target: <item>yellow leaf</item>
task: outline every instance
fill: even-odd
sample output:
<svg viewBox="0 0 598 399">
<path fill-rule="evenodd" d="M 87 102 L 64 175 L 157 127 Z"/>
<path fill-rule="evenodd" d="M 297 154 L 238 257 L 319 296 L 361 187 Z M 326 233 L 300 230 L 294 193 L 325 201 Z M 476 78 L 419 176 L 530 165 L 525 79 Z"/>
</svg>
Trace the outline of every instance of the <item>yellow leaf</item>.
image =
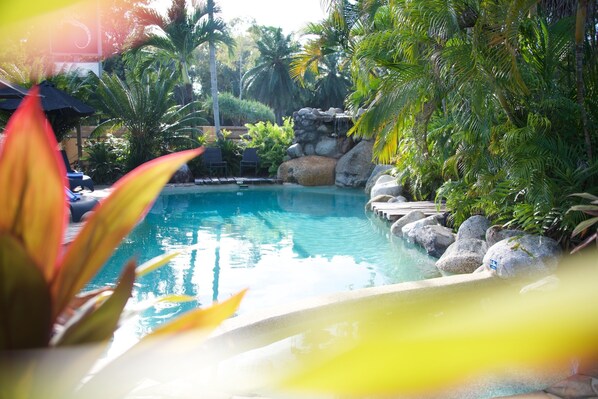
<svg viewBox="0 0 598 399">
<path fill-rule="evenodd" d="M 173 321 L 159 327 L 153 332 L 143 339 L 152 339 L 169 334 L 176 334 L 190 331 L 196 329 L 212 329 L 216 327 L 235 312 L 247 290 L 244 290 L 225 301 L 214 305 L 208 308 L 190 311 L 177 318 Z"/>
<path fill-rule="evenodd" d="M 179 252 L 175 252 L 173 253 L 159 256 L 152 259 L 144 263 L 137 268 L 136 271 L 137 278 L 141 277 L 165 265 L 169 262 L 174 258 L 179 255 Z"/>
<path fill-rule="evenodd" d="M 305 322 L 304 331 L 332 331 L 333 339 L 311 342 L 299 366 L 282 384 L 283 389 L 307 395 L 333 395 L 345 397 L 419 395 L 436 392 L 466 381 L 473 377 L 505 370 L 514 367 L 547 367 L 565 362 L 573 358 L 598 352 L 598 314 L 594 305 L 598 302 L 598 290 L 594 287 L 598 277 L 598 269 L 594 257 L 583 260 L 581 267 L 572 267 L 571 263 L 562 265 L 561 286 L 553 291 L 522 294 L 512 285 L 496 284 L 495 289 L 470 289 L 455 297 L 440 296 L 432 291 L 426 295 L 426 301 L 401 303 L 396 309 L 381 308 L 380 303 L 341 315 L 345 323 L 330 324 Z M 340 319 L 336 313 L 334 320 Z"/>
<path fill-rule="evenodd" d="M 100 269 L 120 242 L 130 231 L 153 203 L 156 197 L 175 171 L 184 163 L 201 154 L 204 149 L 197 149 L 171 154 L 157 159 L 140 166 L 117 182 L 112 193 L 98 207 L 75 239 L 68 248 L 64 258 L 57 277 L 52 286 L 52 295 L 54 299 L 54 315 L 60 314 L 70 301 Z"/>
<path fill-rule="evenodd" d="M 66 206 L 64 189 L 66 172 L 57 152 L 57 141 L 42 111 L 37 88 L 34 88 L 8 122 L 5 142 L 0 152 L 0 232 L 6 232 L 21 240 L 27 251 L 47 280 L 51 280 L 55 271 L 56 260 L 59 253 L 65 222 Z"/>
</svg>

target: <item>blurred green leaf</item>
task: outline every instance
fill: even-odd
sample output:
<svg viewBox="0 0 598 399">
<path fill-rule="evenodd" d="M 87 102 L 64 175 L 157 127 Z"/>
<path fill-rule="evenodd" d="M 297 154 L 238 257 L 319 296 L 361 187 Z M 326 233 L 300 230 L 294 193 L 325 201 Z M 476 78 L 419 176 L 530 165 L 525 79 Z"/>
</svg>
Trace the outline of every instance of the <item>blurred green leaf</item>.
<svg viewBox="0 0 598 399">
<path fill-rule="evenodd" d="M 118 324 L 123 309 L 131 295 L 135 278 L 135 261 L 130 261 L 125 268 L 117 286 L 112 294 L 109 298 L 99 305 L 99 307 L 91 312 L 81 312 L 80 316 L 75 316 L 66 324 L 64 331 L 52 341 L 57 346 L 62 346 L 95 343 L 109 340 L 112 336 Z"/>
<path fill-rule="evenodd" d="M 52 322 L 51 317 L 50 295 L 43 276 L 26 250 L 14 237 L 0 233 L 0 351 L 42 347 L 46 346 L 50 338 Z"/>
</svg>

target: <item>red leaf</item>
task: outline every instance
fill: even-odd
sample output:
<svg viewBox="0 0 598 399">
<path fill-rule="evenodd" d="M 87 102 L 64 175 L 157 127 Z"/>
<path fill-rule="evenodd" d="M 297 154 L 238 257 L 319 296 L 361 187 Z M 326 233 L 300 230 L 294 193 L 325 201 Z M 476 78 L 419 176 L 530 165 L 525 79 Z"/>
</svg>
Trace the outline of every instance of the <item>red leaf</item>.
<svg viewBox="0 0 598 399">
<path fill-rule="evenodd" d="M 42 111 L 37 88 L 33 88 L 8 123 L 5 143 L 0 150 L 0 232 L 7 232 L 23 243 L 25 248 L 47 280 L 52 279 L 64 230 L 66 205 L 64 191 L 66 172 L 57 152 L 57 141 Z"/>
</svg>

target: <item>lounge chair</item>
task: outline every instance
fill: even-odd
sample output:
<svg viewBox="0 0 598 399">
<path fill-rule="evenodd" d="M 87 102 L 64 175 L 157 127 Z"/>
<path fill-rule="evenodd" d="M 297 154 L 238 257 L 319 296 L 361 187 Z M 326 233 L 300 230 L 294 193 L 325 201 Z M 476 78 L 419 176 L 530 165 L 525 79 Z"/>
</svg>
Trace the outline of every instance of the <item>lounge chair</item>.
<svg viewBox="0 0 598 399">
<path fill-rule="evenodd" d="M 247 148 L 243 150 L 242 160 L 240 161 L 239 172 L 242 177 L 244 168 L 253 168 L 256 176 L 258 173 L 259 158 L 257 154 L 257 148 Z"/>
<path fill-rule="evenodd" d="M 202 159 L 203 163 L 209 171 L 210 175 L 212 175 L 218 170 L 222 170 L 225 177 L 227 174 L 227 162 L 222 160 L 222 153 L 220 148 L 216 147 L 207 147 L 202 155 Z"/>
<path fill-rule="evenodd" d="M 69 189 L 70 188 L 65 187 L 65 192 L 70 210 L 71 214 L 71 220 L 74 224 L 80 222 L 83 215 L 90 211 L 92 211 L 99 202 L 96 198 L 84 198 L 81 194 L 75 193 Z"/>
<path fill-rule="evenodd" d="M 60 150 L 64 162 L 67 173 L 67 178 L 69 182 L 69 186 L 70 190 L 74 191 L 81 190 L 86 188 L 90 190 L 90 191 L 94 191 L 94 185 L 92 179 L 88 176 L 81 172 L 76 171 L 72 169 L 65 150 Z"/>
</svg>

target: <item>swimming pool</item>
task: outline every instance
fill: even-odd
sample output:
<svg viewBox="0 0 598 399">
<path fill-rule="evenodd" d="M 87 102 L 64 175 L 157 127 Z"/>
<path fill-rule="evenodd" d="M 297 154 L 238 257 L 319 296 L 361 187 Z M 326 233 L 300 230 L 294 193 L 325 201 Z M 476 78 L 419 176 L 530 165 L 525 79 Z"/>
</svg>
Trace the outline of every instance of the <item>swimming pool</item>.
<svg viewBox="0 0 598 399">
<path fill-rule="evenodd" d="M 160 304 L 129 325 L 129 334 L 141 337 L 158 325 L 191 308 L 208 305 L 217 300 L 222 300 L 245 288 L 250 288 L 237 313 L 245 313 L 318 295 L 429 278 L 439 276 L 433 260 L 420 249 L 401 240 L 392 240 L 387 225 L 375 217 L 368 218 L 363 208 L 368 199 L 362 191 L 327 187 L 309 188 L 285 185 L 279 186 L 219 189 L 205 188 L 183 193 L 172 191 L 163 193 L 145 218 L 124 241 L 88 288 L 96 288 L 116 281 L 127 258 L 136 257 L 139 264 L 161 254 L 177 251 L 184 251 L 168 265 L 137 280 L 133 296 L 133 304 L 164 295 L 177 294 L 195 296 L 198 301 L 184 304 Z"/>
</svg>

